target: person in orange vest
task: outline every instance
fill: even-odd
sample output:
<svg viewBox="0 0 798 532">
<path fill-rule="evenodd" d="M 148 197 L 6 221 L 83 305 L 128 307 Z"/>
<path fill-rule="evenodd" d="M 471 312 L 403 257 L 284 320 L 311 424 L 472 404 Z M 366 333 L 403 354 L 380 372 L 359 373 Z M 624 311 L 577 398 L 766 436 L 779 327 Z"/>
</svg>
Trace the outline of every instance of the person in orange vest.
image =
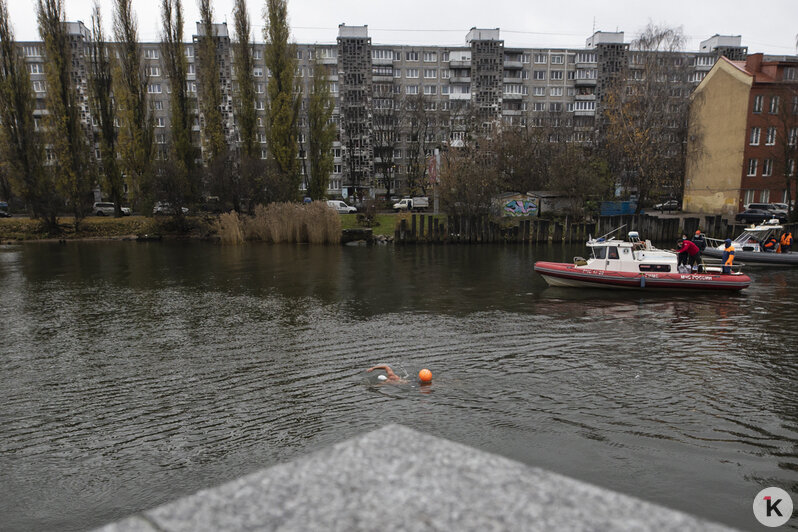
<svg viewBox="0 0 798 532">
<path fill-rule="evenodd" d="M 722 274 L 730 274 L 733 263 L 735 250 L 734 249 L 731 239 L 726 239 L 725 242 L 726 247 L 722 256 L 723 265 L 722 268 Z"/>
<path fill-rule="evenodd" d="M 790 252 L 790 248 L 792 243 L 792 233 L 788 230 L 781 235 L 780 244 L 780 253 L 786 253 Z"/>
<path fill-rule="evenodd" d="M 778 246 L 778 242 L 774 235 L 770 235 L 763 244 L 763 250 L 766 252 L 775 252 Z"/>
</svg>

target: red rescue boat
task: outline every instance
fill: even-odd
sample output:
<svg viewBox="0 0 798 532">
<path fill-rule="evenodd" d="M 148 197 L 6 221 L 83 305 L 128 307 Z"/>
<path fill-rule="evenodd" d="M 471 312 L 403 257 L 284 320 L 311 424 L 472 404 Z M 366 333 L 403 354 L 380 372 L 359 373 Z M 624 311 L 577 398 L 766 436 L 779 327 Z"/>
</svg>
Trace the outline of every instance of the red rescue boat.
<svg viewBox="0 0 798 532">
<path fill-rule="evenodd" d="M 561 263 L 540 261 L 535 263 L 534 270 L 542 276 L 550 286 L 649 289 L 725 290 L 738 291 L 748 287 L 751 282 L 750 277 L 741 273 L 738 266 L 732 273 L 723 273 L 720 266 L 703 266 L 700 271 L 680 270 L 677 255 L 672 252 L 654 248 L 649 241 L 641 242 L 636 232 L 629 232 L 629 242 L 615 239 L 590 239 L 587 244 L 592 251 L 592 257 L 587 260 L 576 256 L 573 263 Z"/>
</svg>

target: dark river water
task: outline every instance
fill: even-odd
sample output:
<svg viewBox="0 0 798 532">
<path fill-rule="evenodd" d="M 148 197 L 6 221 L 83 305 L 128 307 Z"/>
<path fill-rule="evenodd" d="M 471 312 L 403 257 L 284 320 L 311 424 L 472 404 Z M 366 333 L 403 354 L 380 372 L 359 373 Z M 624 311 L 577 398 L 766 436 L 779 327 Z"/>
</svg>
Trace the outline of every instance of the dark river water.
<svg viewBox="0 0 798 532">
<path fill-rule="evenodd" d="M 748 268 L 755 283 L 741 294 L 616 292 L 548 287 L 531 269 L 534 260 L 566 260 L 585 253 L 582 247 L 465 246 L 364 248 L 256 245 L 229 247 L 205 243 L 83 243 L 0 246 L 0 528 L 4 530 L 82 530 L 390 424 L 394 422 L 739 528 L 756 529 L 751 509 L 754 495 L 765 486 L 782 486 L 798 501 L 798 269 Z M 379 362 L 403 367 L 412 374 L 427 366 L 435 376 L 431 388 L 369 386 L 364 369 Z"/>
</svg>

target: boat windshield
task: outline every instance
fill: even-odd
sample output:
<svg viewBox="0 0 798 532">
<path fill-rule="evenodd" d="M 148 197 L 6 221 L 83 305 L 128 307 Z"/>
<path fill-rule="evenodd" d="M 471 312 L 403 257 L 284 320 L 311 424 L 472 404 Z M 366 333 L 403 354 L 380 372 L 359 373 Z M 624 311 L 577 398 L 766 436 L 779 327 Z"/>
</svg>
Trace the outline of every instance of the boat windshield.
<svg viewBox="0 0 798 532">
<path fill-rule="evenodd" d="M 746 229 L 733 241 L 740 244 L 764 242 L 771 234 L 782 227 L 779 226 L 778 228 L 774 227 L 761 229 Z"/>
<path fill-rule="evenodd" d="M 604 259 L 606 258 L 607 248 L 606 246 L 593 246 L 592 249 L 594 258 L 599 259 Z"/>
</svg>

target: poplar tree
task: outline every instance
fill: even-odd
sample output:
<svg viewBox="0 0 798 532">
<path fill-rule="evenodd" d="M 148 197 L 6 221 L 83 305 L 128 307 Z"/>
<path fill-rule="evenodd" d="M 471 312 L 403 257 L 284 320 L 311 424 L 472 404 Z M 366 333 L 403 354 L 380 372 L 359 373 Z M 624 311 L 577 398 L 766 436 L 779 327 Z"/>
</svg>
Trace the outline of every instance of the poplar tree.
<svg viewBox="0 0 798 532">
<path fill-rule="evenodd" d="M 221 112 L 221 103 L 222 97 L 220 85 L 219 64 L 217 57 L 217 46 L 216 35 L 212 20 L 213 14 L 210 0 L 200 0 L 200 10 L 202 34 L 199 38 L 197 58 L 198 66 L 197 76 L 199 83 L 200 108 L 202 115 L 202 140 L 205 164 L 212 165 L 226 156 L 227 147 Z"/>
<path fill-rule="evenodd" d="M 313 66 L 313 78 L 308 107 L 308 141 L 309 147 L 308 154 L 310 162 L 310 174 L 308 178 L 308 195 L 314 200 L 320 200 L 324 198 L 329 182 L 329 176 L 333 169 L 333 158 L 332 147 L 336 132 L 335 124 L 332 120 L 334 101 L 331 95 L 329 82 L 326 76 L 327 70 L 320 62 L 316 61 Z"/>
<path fill-rule="evenodd" d="M 45 71 L 47 83 L 47 93 L 46 138 L 52 152 L 56 177 L 56 188 L 69 201 L 77 231 L 80 221 L 90 212 L 91 200 L 92 174 L 89 162 L 88 126 L 80 120 L 78 97 L 72 75 L 73 59 L 71 44 L 64 17 L 63 0 L 37 0 L 37 11 L 40 35 L 45 47 Z"/>
<path fill-rule="evenodd" d="M 255 89 L 253 48 L 254 43 L 251 39 L 251 27 L 245 0 L 236 0 L 234 10 L 236 37 L 234 44 L 234 70 L 237 81 L 237 94 L 235 112 L 238 131 L 240 140 L 238 148 L 237 174 L 240 196 L 249 198 L 249 211 L 263 199 L 263 190 L 265 186 L 265 167 L 260 159 L 257 131 L 257 117 L 255 107 Z"/>
<path fill-rule="evenodd" d="M 119 118 L 118 149 L 122 169 L 129 183 L 133 203 L 135 207 L 151 192 L 152 164 L 154 152 L 154 117 L 147 99 L 147 89 L 148 79 L 143 65 L 141 48 L 138 41 L 137 23 L 132 9 L 131 0 L 114 0 L 114 34 L 119 55 L 114 83 L 114 95 L 117 105 L 117 114 Z"/>
<path fill-rule="evenodd" d="M 191 138 L 192 118 L 192 100 L 189 95 L 187 85 L 187 61 L 182 40 L 184 26 L 181 0 L 162 0 L 162 39 L 161 48 L 164 60 L 165 72 L 171 88 L 170 115 L 171 136 L 169 161 L 156 173 L 156 190 L 172 205 L 174 215 L 182 216 L 182 207 L 191 200 L 199 197 L 200 187 L 195 161 L 197 154 Z"/>
<path fill-rule="evenodd" d="M 42 164 L 44 152 L 41 136 L 37 130 L 34 118 L 35 99 L 32 92 L 30 77 L 26 66 L 16 44 L 10 22 L 6 0 L 0 0 L 0 140 L 2 144 L 2 162 L 10 182 L 29 207 L 34 217 L 41 218 L 49 229 L 57 227 L 57 211 L 59 204 L 51 172 L 44 172 Z"/>
<path fill-rule="evenodd" d="M 102 186 L 114 204 L 114 217 L 122 217 L 123 184 L 122 176 L 117 163 L 117 131 L 114 123 L 116 116 L 116 107 L 113 95 L 113 86 L 112 67 L 104 32 L 99 4 L 95 1 L 92 19 L 92 35 L 89 50 L 90 56 L 88 69 L 92 111 L 99 130 L 98 139 L 102 180 Z"/>
<path fill-rule="evenodd" d="M 270 176 L 275 182 L 274 199 L 292 199 L 296 197 L 300 182 L 298 152 L 298 121 L 300 97 L 295 81 L 297 62 L 295 45 L 289 42 L 290 31 L 287 19 L 287 0 L 267 0 L 266 24 L 264 29 L 266 65 L 271 75 L 267 88 L 268 95 L 267 110 L 267 137 L 269 145 L 270 156 L 274 163 L 274 175 Z"/>
</svg>

